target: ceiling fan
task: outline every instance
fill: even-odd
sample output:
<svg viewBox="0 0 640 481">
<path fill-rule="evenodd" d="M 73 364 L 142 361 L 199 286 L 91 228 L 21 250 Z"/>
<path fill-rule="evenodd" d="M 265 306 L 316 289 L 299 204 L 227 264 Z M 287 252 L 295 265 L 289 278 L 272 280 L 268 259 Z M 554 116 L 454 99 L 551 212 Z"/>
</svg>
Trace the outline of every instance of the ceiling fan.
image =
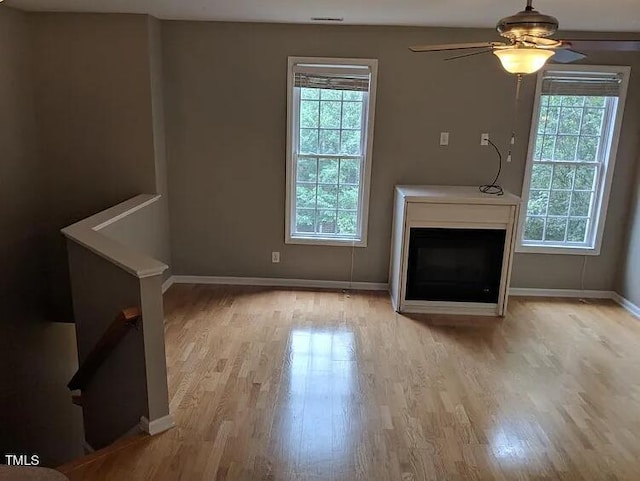
<svg viewBox="0 0 640 481">
<path fill-rule="evenodd" d="M 499 21 L 496 27 L 499 34 L 507 40 L 506 42 L 485 42 L 416 46 L 410 47 L 410 51 L 417 52 L 450 51 L 459 50 L 473 50 L 473 52 L 447 58 L 451 60 L 491 52 L 499 58 L 503 67 L 510 73 L 521 75 L 537 72 L 552 57 L 555 62 L 568 63 L 582 59 L 587 56 L 574 49 L 589 51 L 593 50 L 610 51 L 640 51 L 640 40 L 605 40 L 571 39 L 558 40 L 550 38 L 558 29 L 559 23 L 555 17 L 541 13 L 533 9 L 532 0 L 528 0 L 525 10 L 504 18 Z"/>
</svg>

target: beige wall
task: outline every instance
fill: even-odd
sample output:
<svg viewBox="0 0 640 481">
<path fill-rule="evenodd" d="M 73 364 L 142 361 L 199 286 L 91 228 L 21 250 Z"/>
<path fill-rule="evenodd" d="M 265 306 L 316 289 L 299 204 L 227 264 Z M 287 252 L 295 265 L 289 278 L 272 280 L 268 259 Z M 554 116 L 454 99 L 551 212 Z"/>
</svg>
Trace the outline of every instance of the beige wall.
<svg viewBox="0 0 640 481">
<path fill-rule="evenodd" d="M 628 235 L 626 244 L 621 256 L 620 273 L 616 290 L 621 295 L 636 305 L 640 307 L 640 159 L 638 159 L 638 163 L 635 174 L 633 184 L 634 195 L 630 204 L 630 212 L 626 228 Z"/>
<path fill-rule="evenodd" d="M 26 15 L 0 5 L 0 107 L 0 381 L 0 459 L 4 459 L 4 452 L 38 454 L 47 466 L 57 465 L 82 454 L 82 422 L 80 412 L 72 403 L 66 384 L 77 367 L 74 325 L 48 322 L 44 314 L 43 297 L 46 286 L 43 265 L 43 221 L 47 199 L 42 195 L 44 179 L 37 154 L 35 117 L 29 59 L 29 32 Z"/>
<path fill-rule="evenodd" d="M 47 228 L 47 245 L 53 308 L 60 317 L 71 318 L 68 273 L 64 244 L 59 229 L 137 194 L 156 192 L 157 184 L 156 151 L 161 151 L 154 137 L 150 49 L 150 19 L 141 15 L 41 14 L 32 14 L 30 18 L 33 40 L 33 67 L 35 83 L 35 103 L 38 116 L 39 144 L 43 170 L 47 178 L 46 188 L 48 209 Z"/>
<path fill-rule="evenodd" d="M 493 38 L 490 30 L 420 28 L 323 26 L 177 22 L 163 22 L 165 85 L 173 271 L 178 274 L 273 277 L 349 280 L 351 268 L 351 248 L 284 245 L 286 82 L 287 57 L 293 55 L 352 57 L 370 57 L 380 59 L 374 144 L 368 247 L 354 249 L 354 281 L 387 281 L 393 190 L 395 184 L 441 184 L 478 185 L 491 180 L 497 163 L 492 149 L 479 147 L 479 134 L 488 131 L 500 146 L 506 146 L 513 118 L 515 78 L 504 73 L 494 58 L 485 55 L 444 64 L 442 54 L 411 54 L 406 47 L 418 43 L 473 41 Z M 587 260 L 585 283 L 581 282 L 584 259 L 580 256 L 518 255 L 515 260 L 513 286 L 521 287 L 612 289 L 623 233 L 622 226 L 630 191 L 629 172 L 638 153 L 637 130 L 640 100 L 640 54 L 591 55 L 590 63 L 629 64 L 634 67 L 602 255 Z M 524 83 L 517 130 L 519 135 L 513 162 L 506 165 L 501 181 L 508 190 L 520 194 L 532 108 L 535 77 L 527 77 Z M 439 131 L 451 131 L 450 147 L 439 147 Z M 282 251 L 281 264 L 271 264 L 270 251 Z"/>
<path fill-rule="evenodd" d="M 165 111 L 164 106 L 164 81 L 162 39 L 162 25 L 160 21 L 152 17 L 148 17 L 148 34 L 149 56 L 151 91 L 152 121 L 154 145 L 156 188 L 155 192 L 162 195 L 160 201 L 161 205 L 156 208 L 160 210 L 156 221 L 159 228 L 157 243 L 161 244 L 161 251 L 158 256 L 154 255 L 155 258 L 161 260 L 170 267 L 163 275 L 165 280 L 171 276 L 171 253 L 168 186 L 167 171 Z"/>
</svg>

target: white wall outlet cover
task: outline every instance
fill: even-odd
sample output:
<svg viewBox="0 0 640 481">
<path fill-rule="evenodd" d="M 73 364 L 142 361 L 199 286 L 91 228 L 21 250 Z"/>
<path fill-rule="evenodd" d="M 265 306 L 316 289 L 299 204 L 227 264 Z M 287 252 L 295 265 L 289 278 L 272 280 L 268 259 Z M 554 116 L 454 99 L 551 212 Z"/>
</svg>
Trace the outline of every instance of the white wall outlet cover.
<svg viewBox="0 0 640 481">
<path fill-rule="evenodd" d="M 280 261 L 280 252 L 278 252 L 274 251 L 273 253 L 272 251 L 272 263 L 279 263 Z"/>
<path fill-rule="evenodd" d="M 482 133 L 481 136 L 481 140 L 480 145 L 485 146 L 489 145 L 489 133 Z"/>
<path fill-rule="evenodd" d="M 449 145 L 449 132 L 441 132 L 440 135 L 440 145 L 443 146 Z"/>
</svg>

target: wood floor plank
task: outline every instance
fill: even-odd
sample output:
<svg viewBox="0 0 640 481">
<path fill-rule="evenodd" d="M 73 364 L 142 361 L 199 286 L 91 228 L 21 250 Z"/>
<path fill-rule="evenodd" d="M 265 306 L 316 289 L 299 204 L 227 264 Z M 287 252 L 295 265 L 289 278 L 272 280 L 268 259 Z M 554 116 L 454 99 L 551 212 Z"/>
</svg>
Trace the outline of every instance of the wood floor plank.
<svg viewBox="0 0 640 481">
<path fill-rule="evenodd" d="M 340 292 L 246 287 L 174 285 L 166 294 L 166 348 L 171 410 L 177 423 L 175 429 L 87 461 L 66 466 L 65 472 L 72 481 L 117 480 L 368 480 L 430 480 L 561 481 L 596 480 L 637 481 L 640 477 L 640 322 L 609 301 L 512 298 L 505 319 L 437 316 L 404 316 L 393 312 L 385 292 Z"/>
</svg>

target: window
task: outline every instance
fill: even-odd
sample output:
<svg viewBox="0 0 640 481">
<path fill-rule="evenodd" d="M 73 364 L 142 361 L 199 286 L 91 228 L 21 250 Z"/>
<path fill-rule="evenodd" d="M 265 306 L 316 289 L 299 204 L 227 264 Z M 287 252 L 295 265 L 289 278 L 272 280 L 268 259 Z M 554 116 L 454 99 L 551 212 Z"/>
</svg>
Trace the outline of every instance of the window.
<svg viewBox="0 0 640 481">
<path fill-rule="evenodd" d="M 367 222 L 377 67 L 377 60 L 349 59 L 289 58 L 288 75 L 287 199 L 286 243 L 366 246 Z"/>
<path fill-rule="evenodd" d="M 575 66 L 549 65 L 539 74 L 528 158 L 523 191 L 524 210 L 520 217 L 520 239 L 519 252 L 586 254 L 599 254 L 615 160 L 629 74 L 629 67 Z"/>
</svg>

